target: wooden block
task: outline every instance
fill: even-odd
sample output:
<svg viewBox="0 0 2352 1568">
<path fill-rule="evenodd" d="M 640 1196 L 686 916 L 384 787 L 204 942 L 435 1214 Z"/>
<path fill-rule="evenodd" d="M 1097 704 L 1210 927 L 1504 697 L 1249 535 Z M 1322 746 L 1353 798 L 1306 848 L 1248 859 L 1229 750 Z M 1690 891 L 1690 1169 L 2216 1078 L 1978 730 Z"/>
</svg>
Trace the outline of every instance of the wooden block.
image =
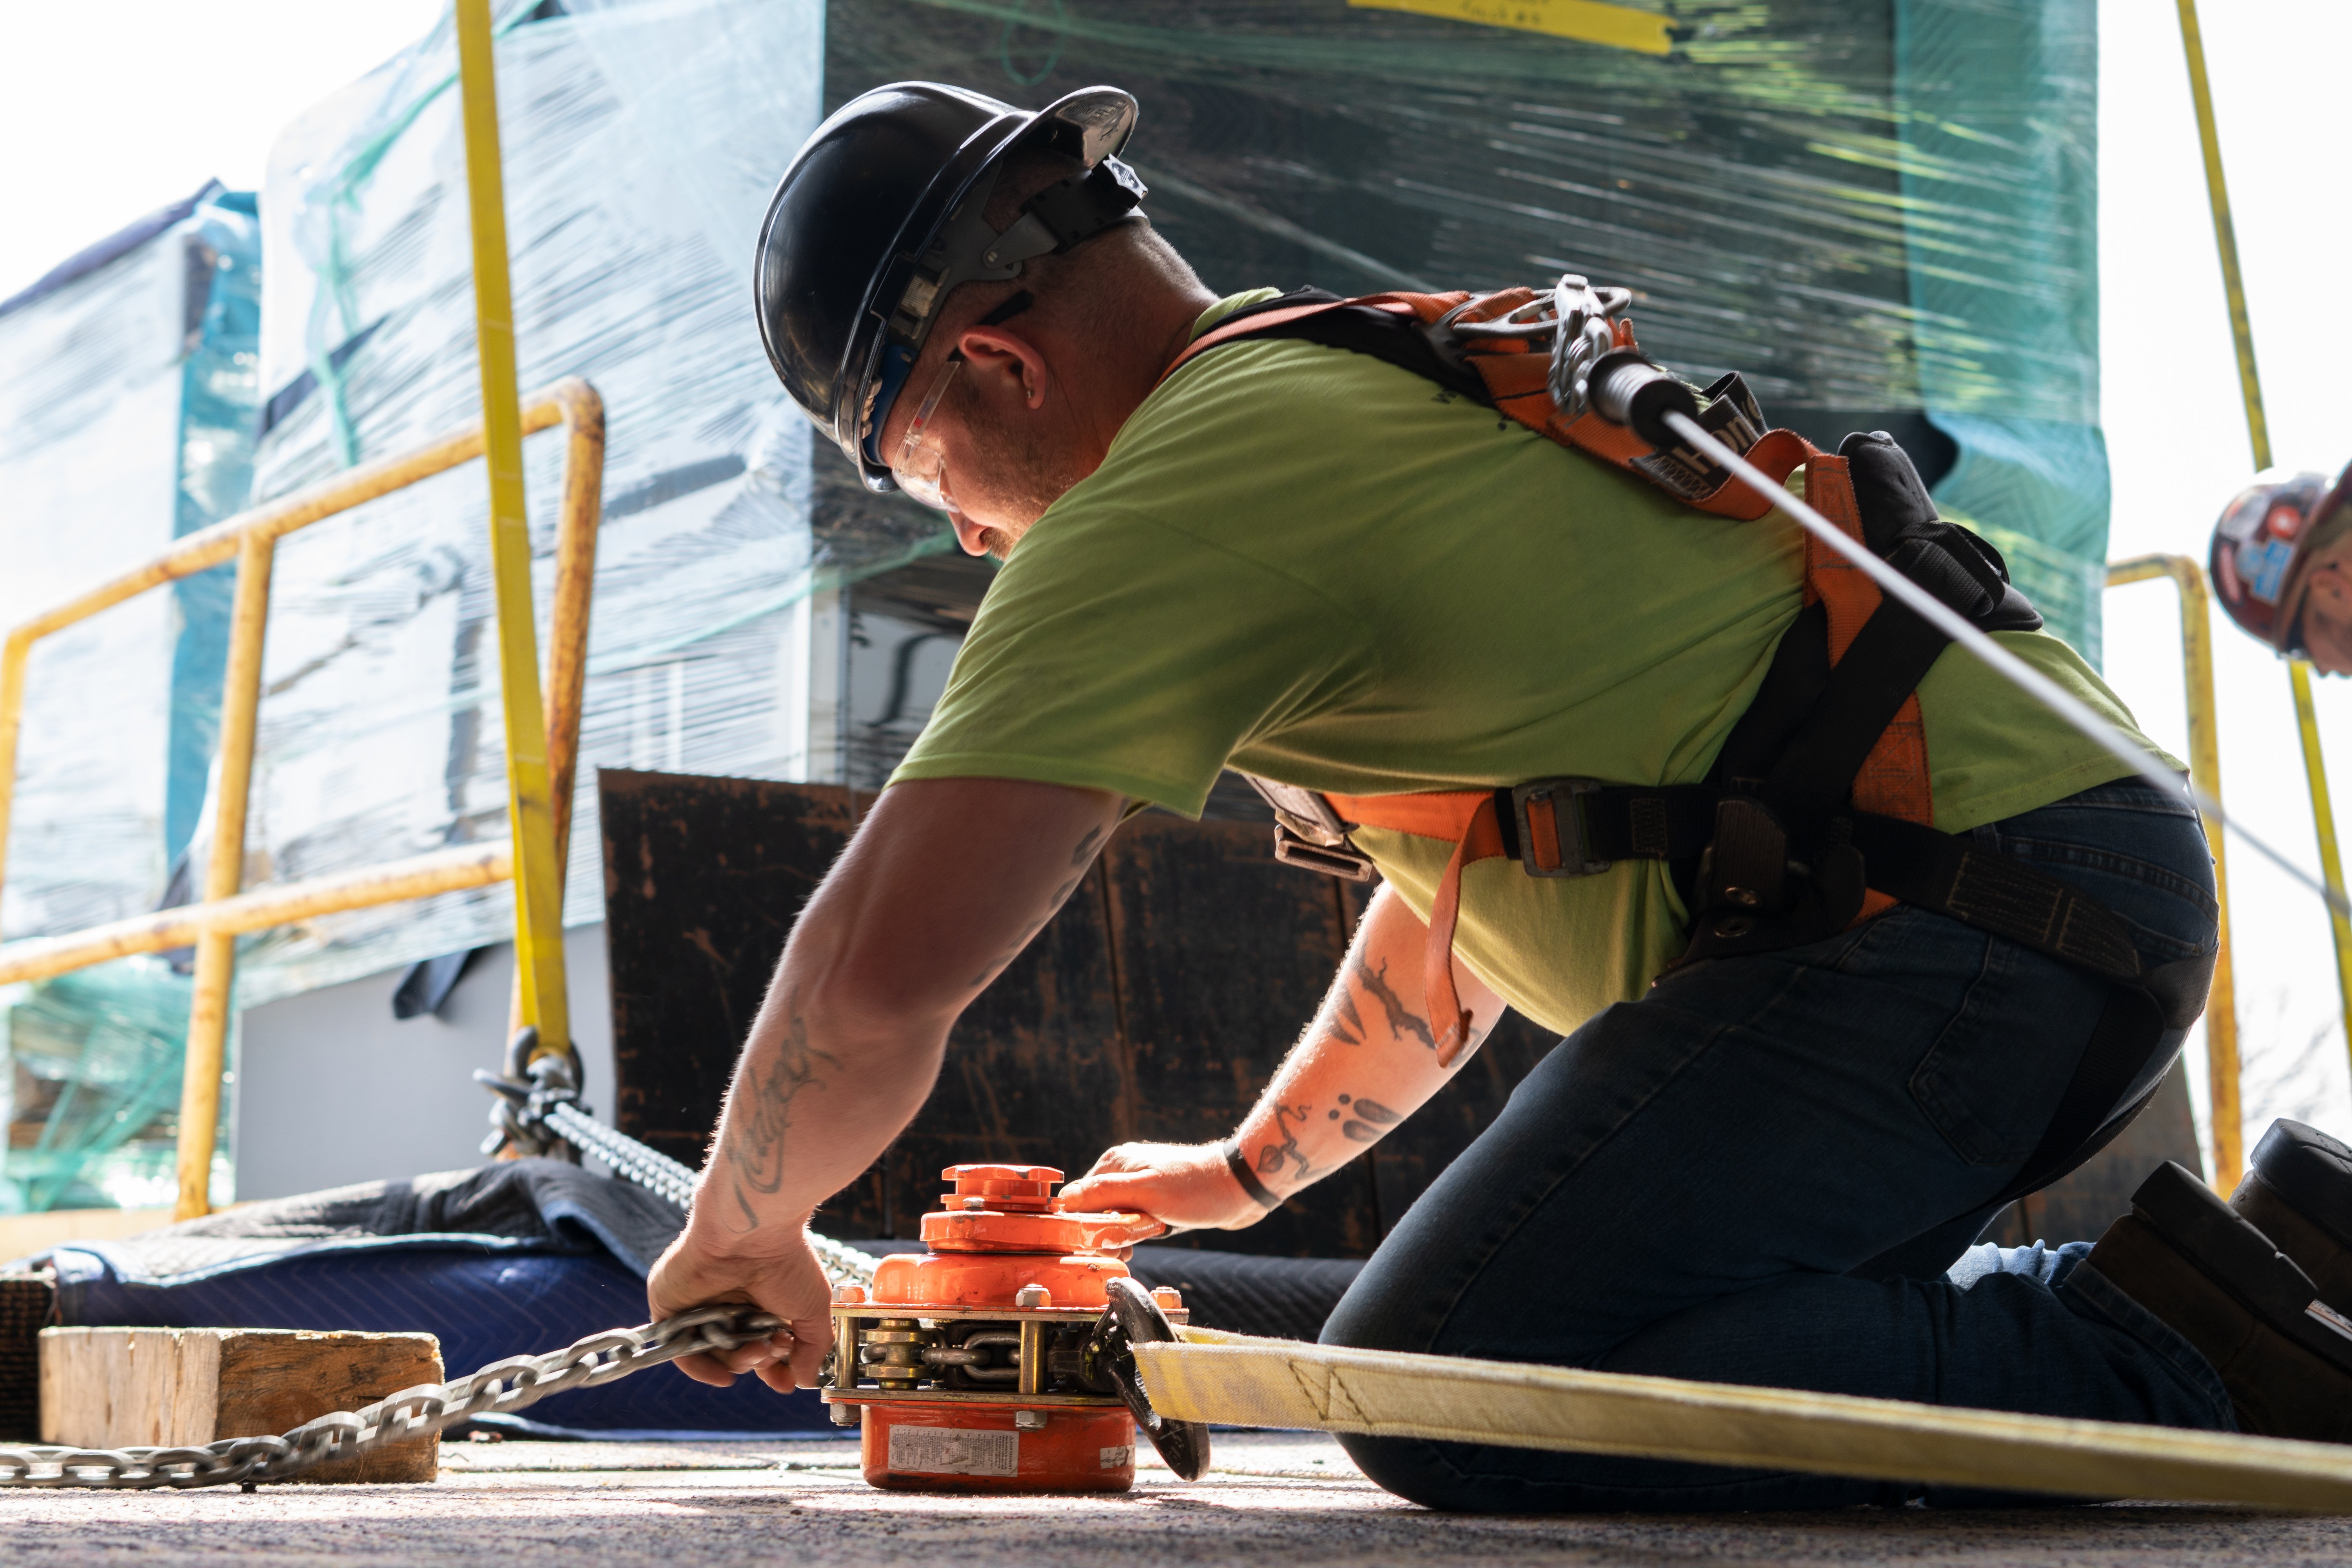
<svg viewBox="0 0 2352 1568">
<path fill-rule="evenodd" d="M 92 1447 L 200 1445 L 226 1437 L 283 1433 L 325 1413 L 353 1410 L 406 1388 L 444 1380 L 437 1342 L 433 1334 L 334 1332 L 271 1330 L 95 1327 L 47 1329 L 40 1335 L 41 1441 Z M 437 1472 L 437 1441 L 428 1435 L 316 1468 L 299 1479 L 318 1482 L 430 1482 Z"/>
</svg>

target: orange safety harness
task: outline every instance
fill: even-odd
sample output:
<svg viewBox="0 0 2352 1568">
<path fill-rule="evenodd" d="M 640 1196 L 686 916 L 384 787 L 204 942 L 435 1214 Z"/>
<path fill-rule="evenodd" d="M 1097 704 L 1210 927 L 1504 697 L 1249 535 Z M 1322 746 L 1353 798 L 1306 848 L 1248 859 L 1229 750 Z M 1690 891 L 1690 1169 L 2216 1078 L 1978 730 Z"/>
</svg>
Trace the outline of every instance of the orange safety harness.
<svg viewBox="0 0 2352 1568">
<path fill-rule="evenodd" d="M 1516 858 L 1533 877 L 1592 876 L 1628 858 L 1665 860 L 1693 910 L 1691 959 L 1770 951 L 1820 939 L 1907 901 L 1995 932 L 2114 982 L 2116 991 L 2053 1121 L 2008 1197 L 2032 1190 L 2095 1152 L 2146 1100 L 2114 1110 L 2166 1027 L 2184 1027 L 2200 1008 L 2211 961 L 2146 973 L 2123 921 L 2092 899 L 2017 860 L 1937 831 L 1917 685 L 1948 640 L 1841 556 L 1808 535 L 1801 615 L 1704 784 L 1642 787 L 1582 778 L 1540 779 L 1509 788 L 1349 797 L 1252 778 L 1275 808 L 1279 859 L 1360 880 L 1373 871 L 1348 835 L 1368 826 L 1453 845 L 1431 909 L 1423 984 L 1441 1064 L 1450 1065 L 1469 1037 L 1451 962 L 1465 868 L 1486 858 Z M 1654 406 L 1676 406 L 1776 480 L 1802 468 L 1808 502 L 1985 630 L 2035 629 L 2042 624 L 1988 542 L 1937 517 L 1908 460 L 1885 436 L 1851 436 L 1834 455 L 1767 421 L 1736 372 L 1696 393 L 1643 358 L 1622 310 L 1629 296 L 1568 276 L 1550 290 L 1339 297 L 1305 289 L 1231 313 L 1171 362 L 1161 380 L 1234 342 L 1297 339 L 1371 355 L 1433 380 L 1548 438 L 1646 480 L 1702 513 L 1753 522 L 1773 509 L 1664 428 Z"/>
</svg>

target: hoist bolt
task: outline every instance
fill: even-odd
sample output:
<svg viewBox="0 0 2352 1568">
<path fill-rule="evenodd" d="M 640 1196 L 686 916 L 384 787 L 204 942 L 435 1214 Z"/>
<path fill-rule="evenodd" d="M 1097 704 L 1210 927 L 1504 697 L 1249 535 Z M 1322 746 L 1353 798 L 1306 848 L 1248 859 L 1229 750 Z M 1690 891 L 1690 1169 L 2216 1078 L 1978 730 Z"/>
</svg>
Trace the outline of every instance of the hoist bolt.
<svg viewBox="0 0 2352 1568">
<path fill-rule="evenodd" d="M 866 1293 L 863 1286 L 852 1283 L 837 1284 L 833 1288 L 832 1300 L 835 1304 L 854 1306 L 865 1304 Z"/>
<path fill-rule="evenodd" d="M 1152 1300 L 1164 1311 L 1181 1310 L 1182 1303 L 1180 1292 L 1174 1287 L 1161 1286 L 1153 1289 L 1150 1293 Z"/>
<path fill-rule="evenodd" d="M 1019 1288 L 1015 1292 L 1014 1300 L 1016 1307 L 1026 1310 L 1043 1310 L 1051 1306 L 1051 1294 L 1045 1286 L 1033 1283 Z"/>
<path fill-rule="evenodd" d="M 857 1405 L 835 1403 L 828 1406 L 829 1416 L 834 1425 L 845 1427 L 859 1426 L 863 1406 Z"/>
<path fill-rule="evenodd" d="M 1014 1426 L 1017 1430 L 1033 1431 L 1043 1430 L 1046 1425 L 1046 1413 L 1041 1410 L 1022 1409 L 1014 1412 Z"/>
</svg>

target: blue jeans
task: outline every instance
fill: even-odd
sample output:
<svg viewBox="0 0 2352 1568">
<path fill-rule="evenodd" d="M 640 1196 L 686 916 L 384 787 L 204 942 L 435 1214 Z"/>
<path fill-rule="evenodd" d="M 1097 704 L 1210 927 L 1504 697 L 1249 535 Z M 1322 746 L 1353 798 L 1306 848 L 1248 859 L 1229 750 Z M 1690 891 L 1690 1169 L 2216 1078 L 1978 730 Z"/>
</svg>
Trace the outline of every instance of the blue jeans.
<svg viewBox="0 0 2352 1568">
<path fill-rule="evenodd" d="M 2092 1273 L 2074 1273 L 2092 1237 L 2017 1249 L 1971 1246 L 2050 1120 L 2107 995 L 2103 981 L 1950 919 L 1906 906 L 1832 939 L 1768 955 L 1716 960 L 1671 973 L 1641 1001 L 1611 1007 L 1561 1043 L 1521 1082 L 1502 1115 L 1401 1220 L 1328 1322 L 1325 1342 L 2220 1430 L 2234 1429 L 2230 1402 L 2213 1368 L 2179 1335 Z M 1427 1506 L 1480 1511 L 1780 1509 L 1991 1500 L 1898 1483 L 1404 1439 L 1343 1438 L 1347 1449 L 1380 1485 Z M 2143 784 L 2110 784 L 1976 830 L 1972 837 L 2078 885 L 2126 921 L 2150 966 L 2212 951 L 2217 934 L 2210 860 L 2193 812 Z M 2168 1034 L 2133 1096 L 2171 1063 L 2181 1040 Z"/>
</svg>

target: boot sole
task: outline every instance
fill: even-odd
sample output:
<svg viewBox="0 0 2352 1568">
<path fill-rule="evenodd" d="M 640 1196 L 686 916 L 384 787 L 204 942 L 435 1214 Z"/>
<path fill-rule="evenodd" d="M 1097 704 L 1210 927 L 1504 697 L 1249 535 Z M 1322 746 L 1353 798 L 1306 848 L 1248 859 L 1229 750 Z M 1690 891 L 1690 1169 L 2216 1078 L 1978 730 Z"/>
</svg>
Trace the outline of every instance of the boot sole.
<svg viewBox="0 0 2352 1568">
<path fill-rule="evenodd" d="M 2147 1224 L 2210 1280 L 2261 1321 L 2347 1375 L 2352 1377 L 2352 1320 L 2326 1303 L 2308 1275 L 2268 1237 L 2177 1163 L 2167 1162 L 2133 1194 L 2133 1209 Z"/>
<path fill-rule="evenodd" d="M 2344 1250 L 2352 1251 L 2352 1148 L 2305 1124 L 2284 1119 L 2274 1121 L 2258 1144 L 2250 1162 L 2247 1182 L 2259 1180 L 2273 1196 Z"/>
</svg>

